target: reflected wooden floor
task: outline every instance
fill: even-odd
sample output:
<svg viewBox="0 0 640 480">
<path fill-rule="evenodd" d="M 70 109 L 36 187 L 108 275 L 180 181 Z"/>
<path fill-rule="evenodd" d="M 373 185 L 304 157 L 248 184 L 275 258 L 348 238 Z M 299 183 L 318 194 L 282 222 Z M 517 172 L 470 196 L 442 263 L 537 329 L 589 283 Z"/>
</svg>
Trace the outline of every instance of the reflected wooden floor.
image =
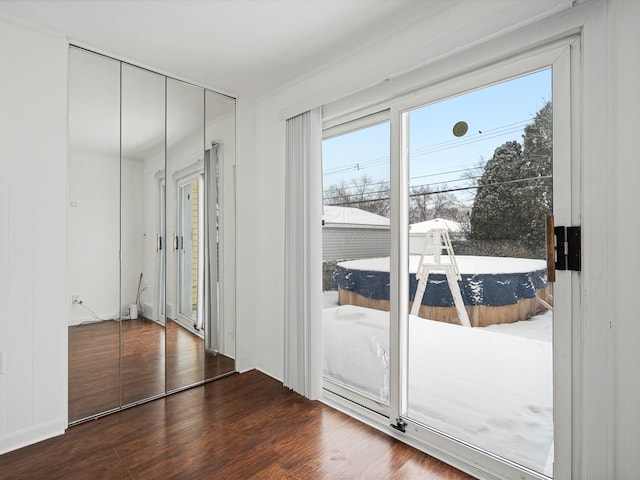
<svg viewBox="0 0 640 480">
<path fill-rule="evenodd" d="M 167 391 L 171 391 L 178 388 L 200 382 L 205 378 L 204 372 L 205 366 L 204 343 L 202 339 L 175 322 L 170 320 L 166 324 L 167 346 L 166 366 L 167 364 L 166 385 Z"/>
<path fill-rule="evenodd" d="M 121 322 L 122 359 L 121 372 L 122 385 L 121 392 L 122 405 L 133 403 L 165 392 L 165 330 L 162 325 L 143 317 L 135 320 L 128 320 Z"/>
<path fill-rule="evenodd" d="M 69 327 L 69 422 L 75 421 L 148 398 L 178 388 L 234 371 L 234 362 L 231 358 L 205 350 L 203 340 L 172 321 L 168 322 L 166 328 L 150 320 L 141 317 L 135 320 L 100 322 Z"/>
<path fill-rule="evenodd" d="M 120 349 L 119 336 L 120 322 L 114 321 L 105 321 L 68 327 L 68 340 L 69 346 L 68 367 L 69 383 L 68 387 L 69 403 L 69 422 L 87 417 L 95 413 L 117 408 L 120 404 L 119 376 L 120 372 Z"/>
<path fill-rule="evenodd" d="M 60 479 L 262 479 L 431 479 L 467 480 L 473 478 L 445 464 L 318 402 L 312 402 L 283 387 L 281 383 L 257 371 L 237 374 L 89 422 L 72 427 L 64 435 L 0 456 L 0 480 L 17 479 L 43 480 Z"/>
<path fill-rule="evenodd" d="M 215 354 L 211 351 L 204 348 L 204 341 L 200 338 L 187 330 L 179 324 L 170 320 L 166 325 L 167 345 L 166 368 L 167 368 L 166 381 L 167 391 L 200 382 L 207 378 L 211 378 L 234 371 L 234 360 L 221 354 Z"/>
</svg>

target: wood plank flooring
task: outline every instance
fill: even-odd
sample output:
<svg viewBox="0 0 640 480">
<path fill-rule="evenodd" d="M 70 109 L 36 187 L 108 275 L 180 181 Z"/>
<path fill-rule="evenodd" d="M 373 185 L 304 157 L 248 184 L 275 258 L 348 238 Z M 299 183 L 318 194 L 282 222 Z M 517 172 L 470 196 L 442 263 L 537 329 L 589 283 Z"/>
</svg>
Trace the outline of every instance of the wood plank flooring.
<svg viewBox="0 0 640 480">
<path fill-rule="evenodd" d="M 216 355 L 205 349 L 203 340 L 171 320 L 167 322 L 166 328 L 150 320 L 141 317 L 135 320 L 99 322 L 69 327 L 69 418 L 71 422 L 126 405 L 178 388 L 234 371 L 234 360 L 221 354 Z"/>
<path fill-rule="evenodd" d="M 69 420 L 74 421 L 101 412 L 116 408 L 120 405 L 119 374 L 120 365 L 119 322 L 115 321 L 105 321 L 68 327 L 68 340 L 69 346 L 68 369 Z"/>
<path fill-rule="evenodd" d="M 92 421 L 71 427 L 64 435 L 0 456 L 0 480 L 149 479 L 333 479 L 390 479 L 467 480 L 471 477 L 445 464 L 318 402 L 312 402 L 283 387 L 281 383 L 257 371 L 237 374 Z"/>
</svg>

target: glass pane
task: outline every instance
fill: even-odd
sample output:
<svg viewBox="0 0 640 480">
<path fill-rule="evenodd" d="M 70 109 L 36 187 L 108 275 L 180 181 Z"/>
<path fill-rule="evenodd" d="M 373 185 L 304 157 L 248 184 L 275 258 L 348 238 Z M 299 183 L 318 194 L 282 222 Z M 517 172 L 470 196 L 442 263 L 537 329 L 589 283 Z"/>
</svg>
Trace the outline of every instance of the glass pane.
<svg viewBox="0 0 640 480">
<path fill-rule="evenodd" d="M 68 310 L 69 338 L 69 422 L 73 422 L 120 406 L 120 342 L 119 301 L 120 261 L 120 63 L 82 50 L 71 48 L 69 59 L 69 154 L 68 158 L 69 204 L 67 231 L 68 253 L 67 258 L 68 284 L 71 304 Z"/>
<path fill-rule="evenodd" d="M 323 294 L 324 298 L 323 321 L 323 344 L 325 388 L 341 395 L 351 397 L 358 402 L 379 411 L 389 402 L 389 272 L 390 238 L 389 204 L 390 196 L 390 124 L 387 122 L 324 140 L 322 148 L 323 166 Z"/>
<path fill-rule="evenodd" d="M 121 265 L 122 361 L 122 404 L 127 405 L 165 392 L 164 356 L 165 352 L 164 319 L 161 315 L 160 303 L 164 286 L 162 279 L 162 263 L 163 251 L 160 247 L 160 237 L 164 237 L 162 216 L 163 208 L 160 203 L 165 164 L 165 77 L 133 66 L 122 64 L 121 176 Z"/>
<path fill-rule="evenodd" d="M 551 70 L 545 70 L 409 111 L 410 165 L 410 224 L 409 228 L 410 314 L 408 322 L 408 342 L 406 402 L 406 417 L 471 445 L 538 472 L 552 476 L 553 452 L 552 335 L 551 288 L 547 283 L 544 243 L 544 216 L 552 211 L 552 145 Z"/>
</svg>

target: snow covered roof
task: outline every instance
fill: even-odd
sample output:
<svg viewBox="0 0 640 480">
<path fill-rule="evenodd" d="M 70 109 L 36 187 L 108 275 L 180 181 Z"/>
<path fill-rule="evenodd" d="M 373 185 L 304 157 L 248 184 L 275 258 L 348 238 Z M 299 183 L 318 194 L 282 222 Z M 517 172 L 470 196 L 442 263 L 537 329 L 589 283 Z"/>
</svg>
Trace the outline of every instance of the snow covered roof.
<svg viewBox="0 0 640 480">
<path fill-rule="evenodd" d="M 323 206 L 323 216 L 322 218 L 325 224 L 340 224 L 363 225 L 390 226 L 390 219 L 358 208 L 351 207 L 329 206 Z"/>
<path fill-rule="evenodd" d="M 461 231 L 462 227 L 460 223 L 453 221 L 438 218 L 412 224 L 410 226 L 410 234 L 423 234 L 432 229 L 437 228 L 446 228 L 452 233 L 456 233 Z"/>
</svg>

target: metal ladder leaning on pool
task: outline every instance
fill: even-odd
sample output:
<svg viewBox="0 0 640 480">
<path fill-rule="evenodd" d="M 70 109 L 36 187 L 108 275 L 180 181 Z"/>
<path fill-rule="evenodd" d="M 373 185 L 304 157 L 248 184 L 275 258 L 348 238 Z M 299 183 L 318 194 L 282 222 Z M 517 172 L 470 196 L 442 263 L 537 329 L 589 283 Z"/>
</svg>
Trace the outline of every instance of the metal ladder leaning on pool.
<svg viewBox="0 0 640 480">
<path fill-rule="evenodd" d="M 435 228 L 427 231 L 425 235 L 425 242 L 416 273 L 416 277 L 418 284 L 411 311 L 411 315 L 418 316 L 420 307 L 426 290 L 429 273 L 433 271 L 444 272 L 452 295 L 458 316 L 459 321 L 463 326 L 471 327 L 470 321 L 464 305 L 460 288 L 458 282 L 461 278 L 453 249 L 448 232 L 448 228 Z M 443 262 L 443 249 L 446 253 L 446 262 Z M 428 261 L 431 256 L 433 261 Z"/>
</svg>

